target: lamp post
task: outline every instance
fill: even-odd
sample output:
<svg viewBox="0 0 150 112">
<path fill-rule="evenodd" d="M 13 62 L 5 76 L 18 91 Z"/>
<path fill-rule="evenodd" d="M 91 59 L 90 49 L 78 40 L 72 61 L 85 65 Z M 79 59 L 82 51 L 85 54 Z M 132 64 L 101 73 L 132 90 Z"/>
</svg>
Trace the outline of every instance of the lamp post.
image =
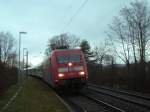
<svg viewBox="0 0 150 112">
<path fill-rule="evenodd" d="M 23 74 L 24 74 L 25 62 L 25 57 L 24 59 L 25 55 L 25 50 L 27 53 L 27 48 L 23 48 Z"/>
<path fill-rule="evenodd" d="M 26 77 L 28 77 L 28 50 L 26 53 Z"/>
<path fill-rule="evenodd" d="M 21 43 L 21 35 L 23 34 L 27 34 L 27 32 L 19 32 L 19 67 L 18 65 L 19 73 L 19 80 L 21 80 L 21 77 L 20 74 L 21 76 L 20 72 L 21 74 L 20 69 L 20 55 Z"/>
</svg>

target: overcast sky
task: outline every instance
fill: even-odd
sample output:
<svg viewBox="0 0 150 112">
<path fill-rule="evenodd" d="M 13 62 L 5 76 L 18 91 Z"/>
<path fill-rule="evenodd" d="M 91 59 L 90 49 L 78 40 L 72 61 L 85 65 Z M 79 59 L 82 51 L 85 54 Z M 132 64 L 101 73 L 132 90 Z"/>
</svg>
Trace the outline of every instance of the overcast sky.
<svg viewBox="0 0 150 112">
<path fill-rule="evenodd" d="M 42 59 L 43 54 L 47 44 L 48 39 L 55 35 L 58 35 L 65 32 L 77 35 L 78 36 L 87 39 L 90 43 L 92 47 L 95 43 L 96 45 L 101 42 L 106 35 L 104 32 L 108 30 L 108 26 L 112 21 L 114 16 L 117 16 L 122 6 L 129 5 L 129 3 L 133 0 L 87 0 L 86 4 L 81 8 L 80 8 L 81 6 L 85 1 L 86 0 L 0 0 L 0 31 L 9 31 L 13 34 L 17 41 L 18 37 L 19 31 L 26 31 L 28 35 L 22 35 L 22 49 L 26 47 L 29 51 L 29 61 L 34 65 L 38 64 Z M 72 22 L 69 25 L 68 23 L 73 16 Z M 81 9 L 77 12 L 79 13 L 76 13 L 78 9 Z"/>
</svg>

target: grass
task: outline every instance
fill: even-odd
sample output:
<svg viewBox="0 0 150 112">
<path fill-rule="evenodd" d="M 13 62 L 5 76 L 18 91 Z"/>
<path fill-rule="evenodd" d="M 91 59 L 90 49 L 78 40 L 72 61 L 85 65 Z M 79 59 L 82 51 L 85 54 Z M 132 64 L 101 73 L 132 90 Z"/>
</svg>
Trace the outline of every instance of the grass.
<svg viewBox="0 0 150 112">
<path fill-rule="evenodd" d="M 68 110 L 60 101 L 55 95 L 55 94 L 51 88 L 50 88 L 41 81 L 37 79 L 30 77 L 29 78 L 25 83 L 24 87 L 23 88 L 16 98 L 14 102 L 7 108 L 5 112 L 69 112 Z"/>
<path fill-rule="evenodd" d="M 18 88 L 18 87 L 17 83 L 16 85 L 12 85 L 7 91 L 2 94 L 1 93 L 0 100 L 0 111 L 10 99 L 16 92 Z"/>
</svg>

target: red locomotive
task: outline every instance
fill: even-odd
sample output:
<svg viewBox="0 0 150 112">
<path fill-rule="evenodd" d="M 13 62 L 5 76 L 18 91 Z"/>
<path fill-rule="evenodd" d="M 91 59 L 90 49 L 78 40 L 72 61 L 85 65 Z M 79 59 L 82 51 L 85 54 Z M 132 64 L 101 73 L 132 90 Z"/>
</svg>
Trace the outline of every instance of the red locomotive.
<svg viewBox="0 0 150 112">
<path fill-rule="evenodd" d="M 46 61 L 44 65 L 44 67 L 43 80 L 45 81 L 53 87 L 56 88 L 56 87 L 65 86 L 81 86 L 86 83 L 88 76 L 86 63 L 85 61 L 83 52 L 79 49 L 68 49 L 62 50 L 62 49 L 60 50 L 54 50 L 51 55 Z"/>
</svg>

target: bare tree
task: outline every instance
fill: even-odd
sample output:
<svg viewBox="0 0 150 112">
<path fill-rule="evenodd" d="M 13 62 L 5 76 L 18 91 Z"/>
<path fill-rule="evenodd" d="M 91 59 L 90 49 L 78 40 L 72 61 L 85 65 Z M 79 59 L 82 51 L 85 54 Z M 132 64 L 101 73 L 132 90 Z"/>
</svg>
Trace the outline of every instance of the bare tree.
<svg viewBox="0 0 150 112">
<path fill-rule="evenodd" d="M 127 34 L 125 35 L 127 35 L 129 39 L 129 43 L 130 43 L 132 48 L 134 60 L 135 63 L 137 63 L 137 58 L 136 53 L 137 55 L 136 49 L 137 51 L 136 44 L 136 28 L 135 24 L 130 17 L 130 13 L 127 12 L 131 11 L 125 7 L 125 9 L 124 7 L 121 11 L 121 14 L 125 20 L 127 25 Z"/>
<path fill-rule="evenodd" d="M 10 56 L 11 58 L 13 53 L 14 55 L 14 43 L 15 41 L 11 33 L 7 32 L 6 33 L 2 32 L 0 32 L 0 53 L 1 61 L 4 63 L 8 63 L 8 61 L 10 60 Z"/>
<path fill-rule="evenodd" d="M 105 39 L 105 43 L 103 45 L 101 42 L 100 46 L 97 47 L 97 45 L 94 49 L 94 54 L 99 65 L 100 65 L 100 69 L 102 70 L 102 64 L 105 57 L 110 50 L 109 45 L 108 47 L 108 43 Z"/>
<path fill-rule="evenodd" d="M 110 24 L 111 33 L 108 34 L 108 36 L 109 36 L 112 43 L 111 43 L 113 47 L 115 52 L 120 59 L 126 64 L 128 70 L 128 74 L 130 70 L 130 53 L 131 55 L 130 50 L 130 39 L 128 35 L 128 31 L 127 27 L 120 19 L 116 17 L 114 20 L 113 24 L 111 26 Z"/>
<path fill-rule="evenodd" d="M 110 53 L 107 53 L 104 58 L 104 64 L 109 65 L 114 65 L 115 63 L 115 57 L 114 56 L 109 54 Z"/>
<path fill-rule="evenodd" d="M 17 63 L 17 56 L 15 51 L 11 53 L 8 57 L 8 58 L 7 62 L 12 68 L 18 66 L 16 65 Z"/>
<path fill-rule="evenodd" d="M 80 45 L 80 39 L 74 35 L 69 34 L 65 33 L 66 34 L 60 34 L 62 35 L 55 36 L 50 39 L 49 38 L 48 47 L 46 50 L 46 54 L 49 55 L 50 52 L 55 49 L 71 49 L 77 47 L 81 46 Z"/>
<path fill-rule="evenodd" d="M 108 35 L 116 42 L 118 42 L 115 37 L 116 37 L 121 41 L 119 41 L 122 46 L 123 52 L 124 53 L 119 53 L 117 54 L 122 54 L 121 59 L 127 64 L 131 62 L 131 57 L 133 56 L 135 64 L 136 63 L 139 61 L 141 64 L 146 62 L 146 53 L 147 51 L 146 46 L 148 45 L 150 37 L 150 10 L 149 10 L 146 2 L 142 1 L 134 1 L 136 2 L 131 2 L 130 7 L 126 7 L 122 8 L 120 12 L 120 16 L 115 18 L 115 22 L 111 25 L 111 29 L 113 32 L 113 36 L 112 34 Z"/>
<path fill-rule="evenodd" d="M 145 61 L 146 56 L 146 54 L 145 56 L 147 50 L 146 47 L 148 44 L 150 37 L 150 10 L 148 9 L 147 2 L 140 1 L 136 1 L 131 3 L 131 7 L 128 8 L 126 7 L 121 10 L 121 13 L 124 18 L 129 29 L 128 30 L 129 35 L 131 42 L 133 50 L 135 62 L 137 61 L 135 50 L 137 50 L 138 50 L 140 59 L 140 63 L 144 63 L 146 60 Z M 136 48 L 137 46 L 137 49 Z"/>
</svg>

